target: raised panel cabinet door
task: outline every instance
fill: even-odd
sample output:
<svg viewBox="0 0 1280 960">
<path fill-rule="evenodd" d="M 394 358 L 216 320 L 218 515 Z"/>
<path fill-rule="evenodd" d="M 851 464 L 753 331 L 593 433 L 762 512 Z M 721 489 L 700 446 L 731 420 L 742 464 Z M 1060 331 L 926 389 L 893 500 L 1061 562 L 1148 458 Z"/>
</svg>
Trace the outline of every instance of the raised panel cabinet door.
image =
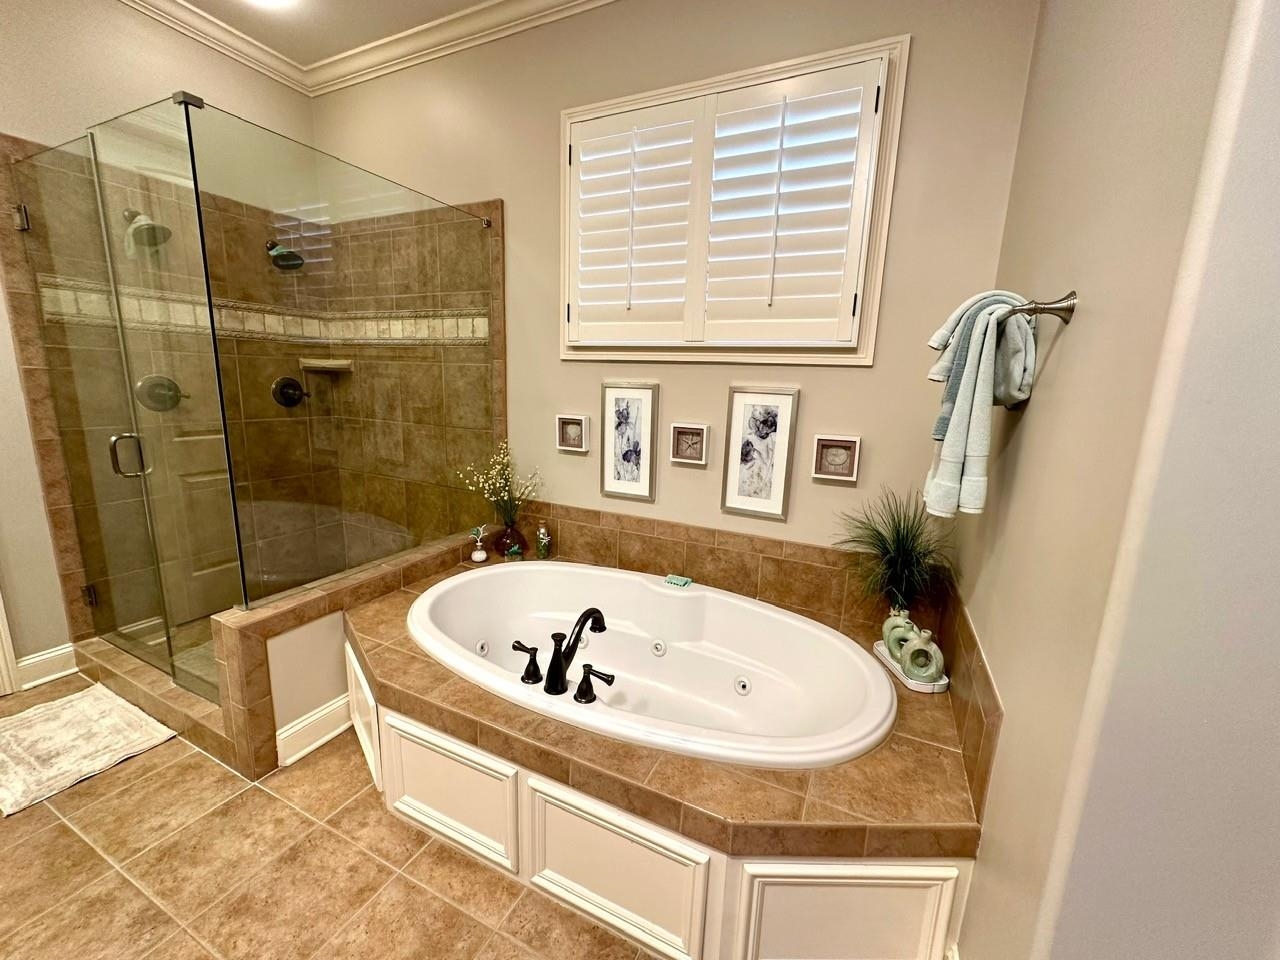
<svg viewBox="0 0 1280 960">
<path fill-rule="evenodd" d="M 696 845 L 562 785 L 537 777 L 528 777 L 532 884 L 644 945 L 649 953 L 675 960 L 697 960 L 701 956 L 706 908 L 710 854 Z"/>
<path fill-rule="evenodd" d="M 949 921 L 960 871 L 956 866 L 931 864 L 823 863 L 747 862 L 742 866 L 737 959 L 745 960 L 943 960 Z"/>
<path fill-rule="evenodd" d="M 382 778 L 377 707 L 371 688 L 350 645 L 344 643 L 350 717 L 376 789 L 382 791 Z"/>
<path fill-rule="evenodd" d="M 500 759 L 383 708 L 381 715 L 382 769 L 387 808 L 419 825 L 442 835 L 505 870 L 519 873 L 518 768 Z"/>
</svg>

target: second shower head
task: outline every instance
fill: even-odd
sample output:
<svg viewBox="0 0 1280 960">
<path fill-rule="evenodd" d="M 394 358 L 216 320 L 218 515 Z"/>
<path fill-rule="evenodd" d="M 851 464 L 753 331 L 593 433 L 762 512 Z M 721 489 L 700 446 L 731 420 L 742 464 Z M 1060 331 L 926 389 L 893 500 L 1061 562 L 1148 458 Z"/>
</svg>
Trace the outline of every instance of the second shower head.
<svg viewBox="0 0 1280 960">
<path fill-rule="evenodd" d="M 291 249 L 283 246 L 277 241 L 271 240 L 266 242 L 266 249 L 270 257 L 273 266 L 282 270 L 295 270 L 301 268 L 305 262 L 304 256 Z"/>
</svg>

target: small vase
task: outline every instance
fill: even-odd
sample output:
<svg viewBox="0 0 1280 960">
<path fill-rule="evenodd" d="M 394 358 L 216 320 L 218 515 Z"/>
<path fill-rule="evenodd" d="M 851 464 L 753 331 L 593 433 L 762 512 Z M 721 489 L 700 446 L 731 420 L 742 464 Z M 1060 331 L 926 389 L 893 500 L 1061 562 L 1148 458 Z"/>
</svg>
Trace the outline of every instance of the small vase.
<svg viewBox="0 0 1280 960">
<path fill-rule="evenodd" d="M 527 540 L 519 530 L 514 523 L 509 523 L 495 538 L 493 544 L 495 554 L 504 559 L 509 559 L 512 554 L 512 546 L 519 546 L 519 556 L 523 557 L 528 548 Z"/>
<path fill-rule="evenodd" d="M 932 631 L 924 630 L 914 636 L 902 647 L 900 663 L 904 674 L 911 680 L 933 684 L 942 678 L 944 670 L 944 659 L 941 650 L 933 640 Z"/>
<path fill-rule="evenodd" d="M 920 634 L 914 622 L 904 618 L 901 622 L 893 627 L 888 633 L 886 647 L 890 655 L 896 662 L 901 663 L 903 655 L 903 648 Z"/>
<path fill-rule="evenodd" d="M 901 627 L 904 623 L 910 623 L 909 615 L 909 610 L 905 608 L 890 607 L 890 615 L 884 622 L 882 628 L 882 641 L 889 647 L 891 633 L 896 629 Z"/>
</svg>

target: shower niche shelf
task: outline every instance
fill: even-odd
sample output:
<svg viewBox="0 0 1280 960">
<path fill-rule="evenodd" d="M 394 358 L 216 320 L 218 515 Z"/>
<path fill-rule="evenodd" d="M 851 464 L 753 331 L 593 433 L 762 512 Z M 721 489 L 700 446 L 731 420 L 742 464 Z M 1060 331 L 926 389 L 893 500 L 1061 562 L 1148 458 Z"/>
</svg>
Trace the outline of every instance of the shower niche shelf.
<svg viewBox="0 0 1280 960">
<path fill-rule="evenodd" d="M 353 363 L 352 359 L 328 358 L 304 358 L 299 359 L 300 368 L 305 372 L 322 373 L 350 373 L 353 369 Z"/>
</svg>

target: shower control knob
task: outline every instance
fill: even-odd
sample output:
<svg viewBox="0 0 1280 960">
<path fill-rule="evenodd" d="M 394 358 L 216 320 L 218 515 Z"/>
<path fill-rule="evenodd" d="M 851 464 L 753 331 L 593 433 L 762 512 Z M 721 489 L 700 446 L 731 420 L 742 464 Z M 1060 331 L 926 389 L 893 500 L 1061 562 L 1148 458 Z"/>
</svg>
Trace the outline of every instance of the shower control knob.
<svg viewBox="0 0 1280 960">
<path fill-rule="evenodd" d="M 284 376 L 276 379 L 271 386 L 271 394 L 276 403 L 282 407 L 289 408 L 297 406 L 306 398 L 310 397 L 310 393 L 305 390 L 302 385 L 295 377 Z"/>
</svg>

